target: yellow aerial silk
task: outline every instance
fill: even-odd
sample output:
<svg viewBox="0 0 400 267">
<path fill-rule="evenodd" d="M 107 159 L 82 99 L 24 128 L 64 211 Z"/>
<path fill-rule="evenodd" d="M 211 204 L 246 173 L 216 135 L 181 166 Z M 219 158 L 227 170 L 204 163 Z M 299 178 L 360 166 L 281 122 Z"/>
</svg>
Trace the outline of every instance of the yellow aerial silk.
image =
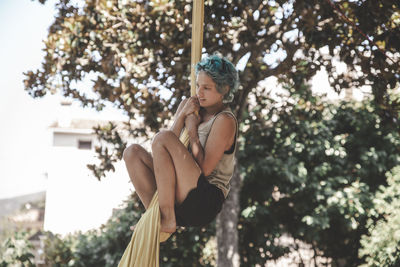
<svg viewBox="0 0 400 267">
<path fill-rule="evenodd" d="M 130 242 L 123 255 L 119 263 L 118 267 L 159 267 L 159 243 L 170 236 L 165 233 L 160 233 L 160 212 L 158 198 L 158 192 L 156 191 L 148 208 L 139 221 L 136 226 Z M 195 73 L 194 66 L 201 58 L 203 39 L 204 4 L 204 0 L 194 0 L 193 6 L 192 25 L 191 63 L 191 96 L 195 95 L 196 89 Z M 187 130 L 185 129 L 180 139 L 182 143 L 188 146 L 189 140 Z"/>
</svg>

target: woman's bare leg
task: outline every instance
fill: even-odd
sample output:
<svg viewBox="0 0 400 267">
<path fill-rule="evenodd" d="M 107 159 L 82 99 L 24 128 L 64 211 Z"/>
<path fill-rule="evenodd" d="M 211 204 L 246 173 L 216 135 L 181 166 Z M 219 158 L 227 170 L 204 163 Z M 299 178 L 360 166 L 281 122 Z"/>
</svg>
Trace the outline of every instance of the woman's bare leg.
<svg viewBox="0 0 400 267">
<path fill-rule="evenodd" d="M 137 144 L 133 144 L 128 147 L 124 150 L 123 156 L 130 179 L 144 206 L 147 209 L 156 190 L 156 181 L 154 175 L 153 160 L 151 155 L 141 146 Z"/>
<path fill-rule="evenodd" d="M 189 191 L 197 186 L 197 182 L 200 175 L 201 171 L 196 162 L 185 146 L 181 143 L 175 134 L 171 131 L 162 131 L 156 135 L 152 144 L 153 160 L 154 171 L 159 198 L 159 202 L 161 214 L 161 231 L 171 233 L 176 230 L 176 223 L 174 205 L 176 203 L 181 204 L 186 197 Z"/>
</svg>

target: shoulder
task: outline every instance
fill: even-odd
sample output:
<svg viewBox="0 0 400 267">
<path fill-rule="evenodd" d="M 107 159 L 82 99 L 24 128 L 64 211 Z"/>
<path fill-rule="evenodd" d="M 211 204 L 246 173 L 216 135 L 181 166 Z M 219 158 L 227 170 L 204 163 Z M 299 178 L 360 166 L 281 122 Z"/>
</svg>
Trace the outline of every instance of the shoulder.
<svg viewBox="0 0 400 267">
<path fill-rule="evenodd" d="M 228 132 L 233 131 L 235 131 L 236 127 L 236 120 L 234 116 L 231 112 L 220 112 L 222 113 L 218 114 L 215 120 L 214 125 L 216 125 L 218 128 L 223 129 Z"/>
<path fill-rule="evenodd" d="M 231 111 L 222 111 L 221 113 L 216 116 L 216 121 L 220 123 L 231 124 L 236 125 L 236 119 L 234 115 Z"/>
<path fill-rule="evenodd" d="M 223 111 L 221 112 L 216 116 L 216 120 L 225 121 L 231 121 L 235 122 L 235 118 L 232 112 L 227 111 Z"/>
</svg>

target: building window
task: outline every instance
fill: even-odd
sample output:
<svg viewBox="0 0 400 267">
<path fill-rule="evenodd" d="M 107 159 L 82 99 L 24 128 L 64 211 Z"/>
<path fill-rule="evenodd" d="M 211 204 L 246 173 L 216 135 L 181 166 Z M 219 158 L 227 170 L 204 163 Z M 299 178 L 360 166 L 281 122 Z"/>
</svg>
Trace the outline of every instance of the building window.
<svg viewBox="0 0 400 267">
<path fill-rule="evenodd" d="M 90 150 L 92 147 L 92 141 L 87 141 L 79 140 L 78 143 L 78 149 L 85 149 Z"/>
</svg>

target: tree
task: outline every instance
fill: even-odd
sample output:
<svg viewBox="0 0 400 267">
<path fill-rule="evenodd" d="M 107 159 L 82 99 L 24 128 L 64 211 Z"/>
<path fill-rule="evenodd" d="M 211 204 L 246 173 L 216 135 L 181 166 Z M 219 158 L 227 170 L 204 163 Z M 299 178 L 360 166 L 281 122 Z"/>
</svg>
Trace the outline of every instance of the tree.
<svg viewBox="0 0 400 267">
<path fill-rule="evenodd" d="M 399 247 L 400 241 L 399 229 L 400 221 L 400 217 L 397 211 L 400 207 L 400 167 L 398 166 L 387 173 L 388 187 L 380 186 L 374 198 L 374 208 L 369 211 L 368 230 L 368 234 L 362 236 L 361 242 L 362 246 L 360 250 L 360 256 L 365 258 L 366 263 L 365 266 L 398 266 L 400 263 Z"/>
<path fill-rule="evenodd" d="M 267 96 L 261 102 L 273 108 L 266 113 L 256 107 L 245 116 L 243 128 L 244 147 L 239 154 L 244 181 L 241 194 L 240 221 L 240 255 L 244 266 L 263 264 L 268 260 L 279 258 L 296 249 L 296 243 L 307 242 L 315 251 L 314 257 L 323 256 L 332 258 L 332 266 L 355 266 L 364 263 L 374 266 L 395 266 L 400 259 L 395 245 L 398 240 L 396 224 L 399 188 L 398 167 L 393 170 L 393 175 L 388 175 L 387 186 L 384 171 L 400 164 L 400 136 L 394 128 L 379 126 L 379 119 L 368 100 L 360 103 L 347 103 L 331 104 L 316 97 L 299 95 L 293 91 L 283 106 Z M 61 239 L 50 234 L 46 240 L 45 253 L 47 263 L 56 266 L 116 266 L 131 235 L 129 225 L 138 221 L 144 209 L 135 193 L 125 206 L 116 212 L 108 222 L 99 229 Z M 214 241 L 215 230 L 213 223 L 211 227 L 180 230 L 162 246 L 160 260 L 162 266 L 215 266 Z M 293 244 L 279 244 L 280 237 L 289 234 L 294 238 Z"/>
<path fill-rule="evenodd" d="M 206 53 L 220 52 L 236 63 L 244 59 L 244 69 L 240 72 L 241 86 L 232 105 L 240 122 L 247 111 L 249 94 L 261 103 L 257 88 L 258 83 L 271 75 L 291 82 L 294 90 L 300 90 L 304 80 L 309 81 L 319 69 L 327 69 L 330 84 L 338 91 L 356 86 L 371 85 L 377 110 L 383 124 L 398 125 L 398 110 L 400 103 L 391 100 L 387 93 L 388 89 L 394 88 L 399 80 L 399 4 L 393 0 L 375 0 L 339 2 L 309 0 L 297 1 L 252 1 L 236 0 L 228 1 L 205 1 L 205 26 L 204 47 Z M 101 110 L 106 102 L 111 102 L 129 116 L 125 131 L 131 136 L 147 136 L 156 131 L 168 121 L 183 96 L 189 96 L 190 50 L 190 33 L 191 3 L 183 1 L 101 1 L 88 0 L 79 6 L 68 0 L 60 0 L 57 4 L 58 12 L 45 41 L 45 56 L 41 69 L 26 72 L 25 88 L 32 97 L 42 97 L 49 93 L 61 92 L 65 96 L 79 100 L 83 107 L 92 107 Z M 106 172 L 114 169 L 113 163 L 121 158 L 126 142 L 114 126 L 98 127 L 95 131 L 102 140 L 112 146 L 110 150 L 104 146 L 96 149 L 101 163 L 89 166 L 98 179 L 103 178 Z M 365 37 L 340 17 L 332 3 L 357 25 L 366 34 L 374 37 L 375 42 L 395 63 L 386 59 L 379 49 L 365 41 Z M 348 68 L 344 74 L 338 75 L 332 62 L 335 57 L 344 62 Z M 88 94 L 81 90 L 79 81 L 93 79 L 93 91 Z M 239 190 L 232 189 L 235 193 L 226 204 L 223 213 L 229 211 L 229 207 L 239 206 L 234 201 L 238 199 Z M 240 175 L 234 175 L 233 182 L 240 188 Z M 133 122 L 143 118 L 143 124 L 133 127 Z M 229 217 L 235 225 L 236 209 Z M 232 251 L 239 251 L 235 243 Z M 328 49 L 328 53 L 322 53 L 324 47 Z M 296 74 L 304 68 L 308 71 Z M 220 259 L 228 256 L 220 255 Z"/>
<path fill-rule="evenodd" d="M 122 256 L 125 249 L 131 238 L 132 233 L 129 227 L 140 219 L 141 215 L 144 211 L 144 207 L 140 201 L 137 194 L 133 193 L 132 197 L 124 203 L 123 207 L 117 210 L 109 220 L 98 229 L 91 230 L 84 233 L 80 232 L 72 234 L 62 238 L 47 231 L 46 233 L 44 252 L 48 266 L 96 267 L 98 266 L 111 267 L 117 266 Z M 203 266 L 215 266 L 214 262 L 213 253 L 209 255 L 205 255 L 204 251 L 208 249 L 212 240 L 211 236 L 216 234 L 214 224 L 210 227 L 204 228 L 190 228 L 183 231 L 180 228 L 166 243 L 161 244 L 160 257 L 160 266 L 198 266 L 199 264 Z M 189 249 L 188 247 L 189 242 L 191 244 Z"/>
<path fill-rule="evenodd" d="M 32 254 L 33 246 L 29 240 L 29 233 L 24 231 L 16 231 L 13 236 L 6 238 L 2 243 L 0 249 L 0 257 L 1 255 L 0 265 L 1 267 L 14 266 L 24 266 L 33 267 L 34 265 L 33 261 L 35 256 Z"/>
<path fill-rule="evenodd" d="M 240 253 L 244 266 L 255 266 L 269 260 L 277 259 L 289 253 L 291 246 L 279 244 L 279 237 L 288 234 L 296 240 L 310 244 L 314 251 L 314 257 L 321 256 L 332 259 L 332 266 L 357 266 L 365 260 L 358 257 L 358 252 L 361 247 L 360 238 L 377 224 L 371 213 L 380 218 L 386 214 L 380 208 L 381 203 L 375 203 L 374 197 L 378 189 L 386 187 L 385 172 L 400 164 L 400 136 L 397 128 L 383 124 L 369 99 L 359 102 L 343 102 L 334 104 L 308 94 L 307 86 L 303 85 L 303 90 L 294 91 L 292 85 L 287 85 L 289 93 L 283 104 L 266 95 L 260 103 L 270 107 L 269 111 L 255 106 L 246 116 L 243 135 L 244 143 L 239 157 L 245 178 L 241 191 L 240 242 Z M 373 253 L 377 254 L 385 251 L 376 249 Z M 388 192 L 397 192 L 390 188 Z"/>
</svg>

